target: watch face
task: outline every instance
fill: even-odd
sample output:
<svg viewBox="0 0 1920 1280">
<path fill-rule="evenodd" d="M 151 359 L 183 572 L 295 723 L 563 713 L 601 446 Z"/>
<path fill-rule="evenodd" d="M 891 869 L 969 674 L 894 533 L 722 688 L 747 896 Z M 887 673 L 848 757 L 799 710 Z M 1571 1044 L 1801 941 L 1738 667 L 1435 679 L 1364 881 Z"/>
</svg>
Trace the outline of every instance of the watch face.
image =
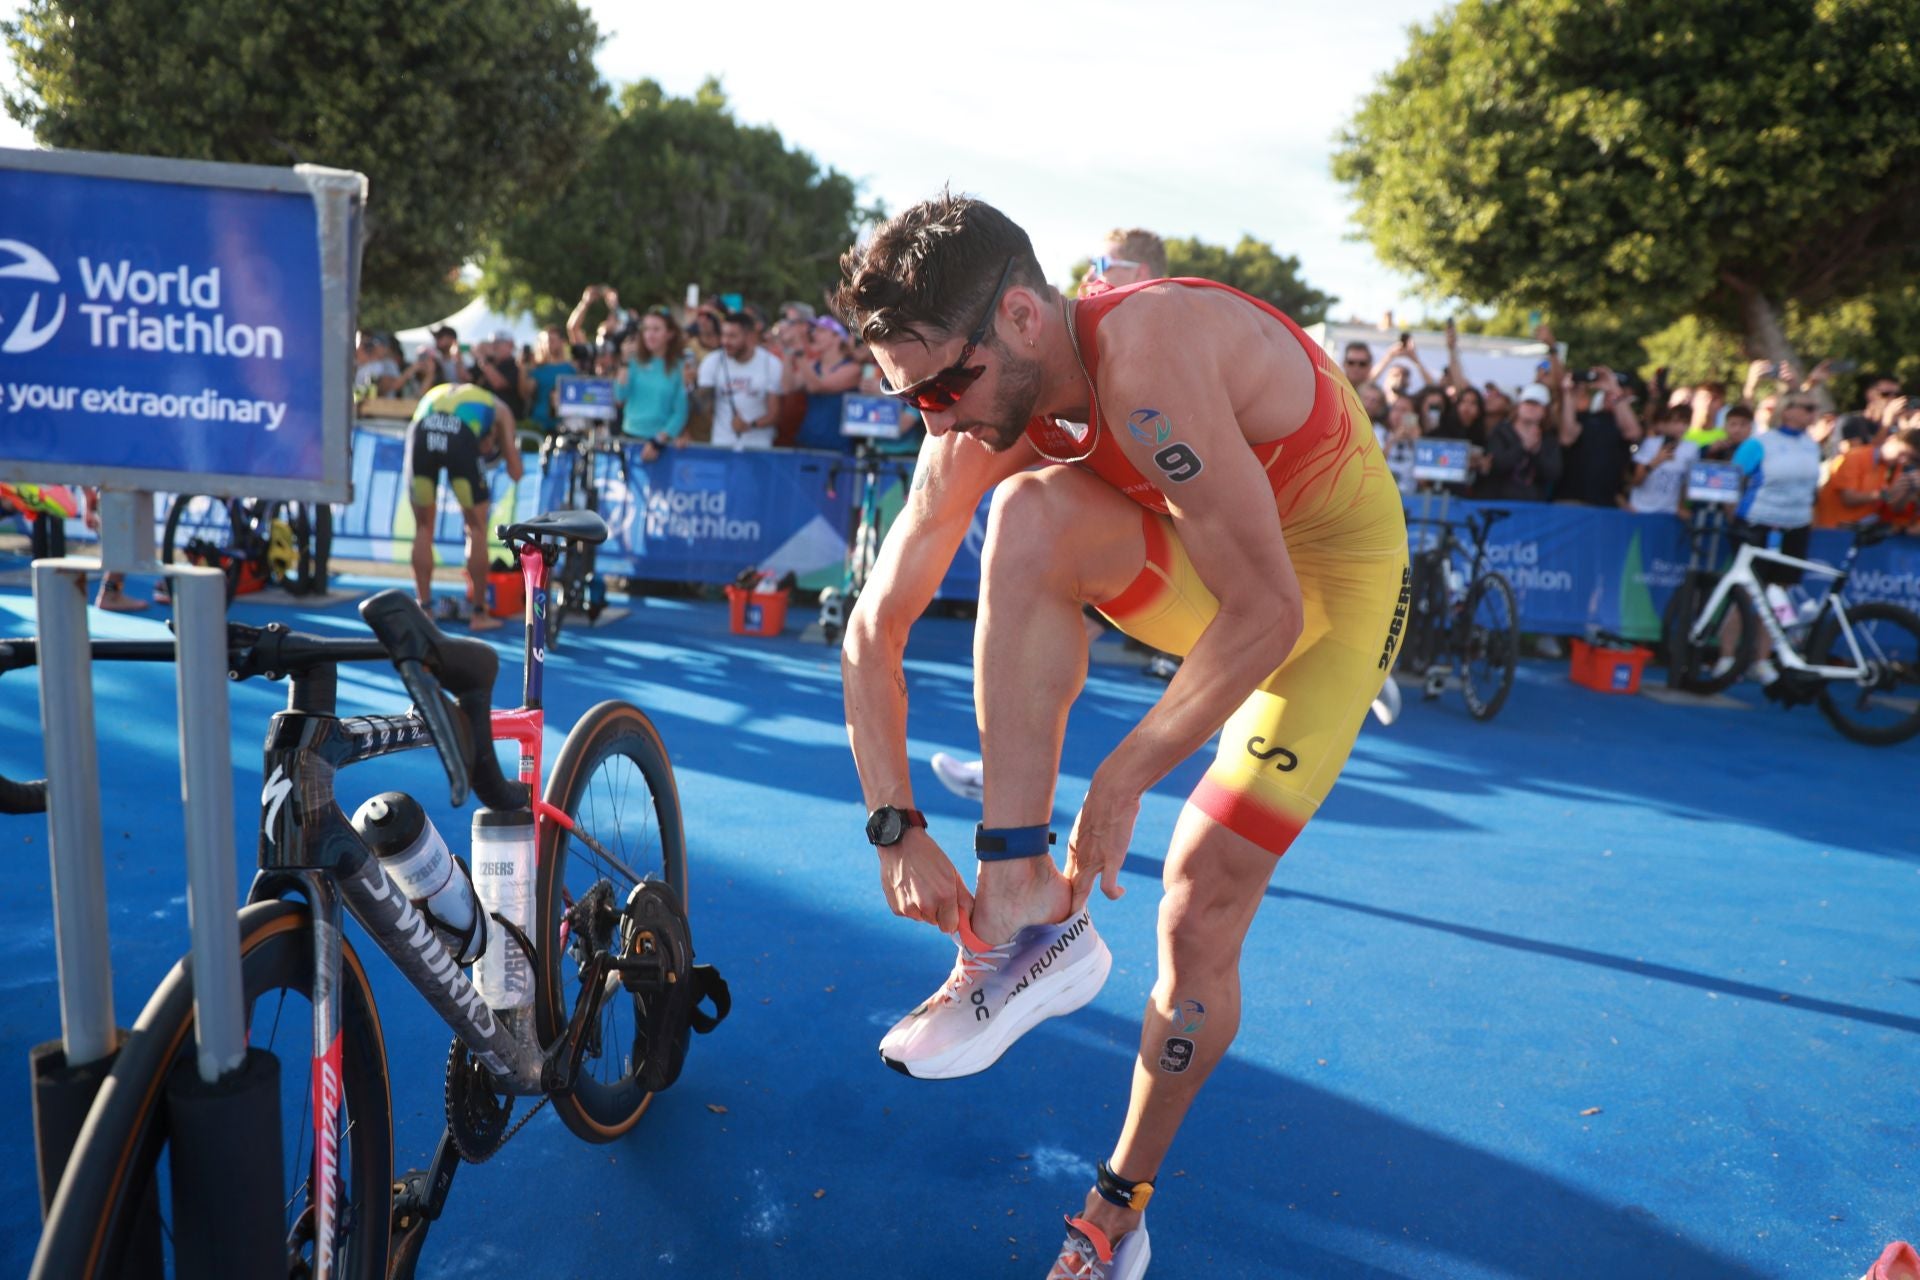
<svg viewBox="0 0 1920 1280">
<path fill-rule="evenodd" d="M 868 823 L 868 836 L 875 845 L 887 846 L 897 843 L 903 834 L 904 826 L 902 816 L 898 810 L 891 807 L 883 807 L 870 816 Z"/>
</svg>

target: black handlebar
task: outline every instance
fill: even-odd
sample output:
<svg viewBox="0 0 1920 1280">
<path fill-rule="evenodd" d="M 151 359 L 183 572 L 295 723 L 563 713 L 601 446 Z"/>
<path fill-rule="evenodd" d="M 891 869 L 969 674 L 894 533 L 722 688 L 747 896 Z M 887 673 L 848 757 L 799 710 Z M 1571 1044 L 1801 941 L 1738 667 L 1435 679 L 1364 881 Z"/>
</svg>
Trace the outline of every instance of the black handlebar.
<svg viewBox="0 0 1920 1280">
<path fill-rule="evenodd" d="M 482 640 L 443 635 L 411 596 L 398 589 L 382 592 L 362 603 L 360 611 L 377 638 L 329 638 L 296 633 L 277 623 L 262 628 L 229 621 L 227 661 L 230 679 L 243 680 L 257 676 L 273 680 L 302 675 L 343 662 L 391 659 L 424 722 L 447 770 L 453 804 L 464 804 L 470 788 L 490 809 L 519 809 L 529 804 L 530 788 L 503 775 L 492 746 L 491 695 L 498 668 L 498 653 Z M 95 659 L 173 662 L 176 645 L 170 640 L 92 642 Z M 23 814 L 46 810 L 45 780 L 21 783 L 0 776 L 0 813 Z M 39 656 L 35 639 L 0 640 L 0 673 L 35 665 Z"/>
</svg>

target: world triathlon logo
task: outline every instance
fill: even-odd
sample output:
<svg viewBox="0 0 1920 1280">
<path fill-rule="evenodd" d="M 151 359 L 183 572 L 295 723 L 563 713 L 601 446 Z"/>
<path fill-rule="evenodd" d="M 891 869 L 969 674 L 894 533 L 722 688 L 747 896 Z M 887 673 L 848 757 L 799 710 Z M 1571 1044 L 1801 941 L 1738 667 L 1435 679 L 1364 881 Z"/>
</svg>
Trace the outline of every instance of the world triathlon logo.
<svg viewBox="0 0 1920 1280">
<path fill-rule="evenodd" d="M 56 335 L 65 317 L 67 298 L 56 290 L 61 278 L 50 260 L 37 249 L 17 240 L 0 239 L 0 281 L 16 280 L 54 287 L 48 290 L 0 285 L 0 354 L 24 354 L 40 349 Z M 50 296 L 53 300 L 51 317 L 43 320 L 42 315 Z"/>
<path fill-rule="evenodd" d="M 1152 447 L 1163 446 L 1171 435 L 1171 423 L 1160 410 L 1148 408 L 1134 411 L 1129 415 L 1127 422 L 1130 433 L 1139 443 Z"/>
</svg>

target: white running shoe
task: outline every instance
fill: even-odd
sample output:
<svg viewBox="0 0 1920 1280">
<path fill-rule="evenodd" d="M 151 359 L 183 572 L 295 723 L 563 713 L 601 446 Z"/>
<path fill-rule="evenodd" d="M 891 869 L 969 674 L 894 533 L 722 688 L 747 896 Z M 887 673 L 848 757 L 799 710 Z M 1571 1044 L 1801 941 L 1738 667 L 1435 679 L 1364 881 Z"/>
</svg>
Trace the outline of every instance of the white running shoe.
<svg viewBox="0 0 1920 1280">
<path fill-rule="evenodd" d="M 1145 1274 L 1151 1254 L 1144 1219 L 1114 1247 L 1099 1229 L 1083 1219 L 1069 1218 L 1067 1222 L 1067 1236 L 1060 1253 L 1045 1280 L 1140 1280 Z"/>
<path fill-rule="evenodd" d="M 930 762 L 937 779 L 952 793 L 964 799 L 979 803 L 983 798 L 983 761 L 964 761 L 942 752 L 934 752 Z"/>
<path fill-rule="evenodd" d="M 1770 658 L 1757 658 L 1748 667 L 1747 675 L 1762 686 L 1769 686 L 1780 680 L 1780 673 Z"/>
<path fill-rule="evenodd" d="M 1719 679 L 1732 670 L 1735 664 L 1735 658 L 1731 655 L 1720 655 L 1709 670 L 1709 679 Z"/>
<path fill-rule="evenodd" d="M 1394 723 L 1402 710 L 1402 697 L 1397 684 L 1390 676 L 1382 687 L 1379 694 L 1372 702 L 1371 711 L 1382 726 L 1388 726 Z"/>
<path fill-rule="evenodd" d="M 996 1062 L 1016 1039 L 1043 1020 L 1073 1012 L 1091 1001 L 1103 985 L 1112 964 L 1109 950 L 1094 929 L 1085 908 L 1063 924 L 1028 926 L 1002 945 L 988 947 L 962 922 L 954 971 L 939 990 L 893 1026 L 878 1045 L 886 1065 L 917 1079 L 946 1079 L 978 1073 Z"/>
</svg>

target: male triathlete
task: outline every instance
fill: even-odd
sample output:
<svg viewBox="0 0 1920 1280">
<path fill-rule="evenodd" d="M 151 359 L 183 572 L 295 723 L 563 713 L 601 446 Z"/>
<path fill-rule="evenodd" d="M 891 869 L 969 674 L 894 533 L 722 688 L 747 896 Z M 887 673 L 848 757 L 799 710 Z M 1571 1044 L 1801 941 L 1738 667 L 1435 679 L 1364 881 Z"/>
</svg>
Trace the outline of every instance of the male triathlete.
<svg viewBox="0 0 1920 1280">
<path fill-rule="evenodd" d="M 479 631 L 502 626 L 486 609 L 487 529 L 490 495 L 483 469 L 484 463 L 503 456 L 511 479 L 517 482 L 524 472 L 514 433 L 515 419 L 505 404 L 485 388 L 472 384 L 442 384 L 427 391 L 421 398 L 411 419 L 404 466 L 415 523 L 411 560 L 420 604 L 432 612 L 431 581 L 435 560 L 432 542 L 439 474 L 444 469 L 462 513 L 465 530 L 470 627 Z"/>
<path fill-rule="evenodd" d="M 957 935 L 960 955 L 949 981 L 882 1039 L 882 1057 L 910 1076 L 960 1075 L 987 1067 L 1028 1027 L 1091 1000 L 1110 964 L 1084 907 L 1095 880 L 1113 898 L 1143 792 L 1219 731 L 1220 752 L 1179 818 L 1165 866 L 1157 980 L 1146 1012 L 1126 1123 L 1056 1262 L 1055 1275 L 1136 1278 L 1147 1261 L 1141 1214 L 1179 1123 L 1239 1025 L 1238 951 L 1275 865 L 1336 779 L 1394 656 L 1406 599 L 1407 540 L 1398 494 L 1355 394 L 1328 357 L 1279 311 L 1226 287 L 1200 280 L 1150 281 L 1070 304 L 1046 283 L 1026 233 L 986 203 L 946 194 L 902 212 L 845 257 L 837 308 L 868 343 L 895 393 L 923 410 L 929 433 L 905 507 L 847 624 L 843 663 L 848 724 L 890 908 Z M 986 778 L 978 879 L 971 894 L 912 806 L 902 657 L 909 628 L 933 597 L 983 493 L 997 485 L 983 558 L 974 664 Z M 1144 642 L 1186 657 L 1162 698 L 1095 772 L 1071 834 L 1064 877 L 1051 859 L 1049 826 L 1066 717 L 1086 671 L 1083 601 Z"/>
</svg>

